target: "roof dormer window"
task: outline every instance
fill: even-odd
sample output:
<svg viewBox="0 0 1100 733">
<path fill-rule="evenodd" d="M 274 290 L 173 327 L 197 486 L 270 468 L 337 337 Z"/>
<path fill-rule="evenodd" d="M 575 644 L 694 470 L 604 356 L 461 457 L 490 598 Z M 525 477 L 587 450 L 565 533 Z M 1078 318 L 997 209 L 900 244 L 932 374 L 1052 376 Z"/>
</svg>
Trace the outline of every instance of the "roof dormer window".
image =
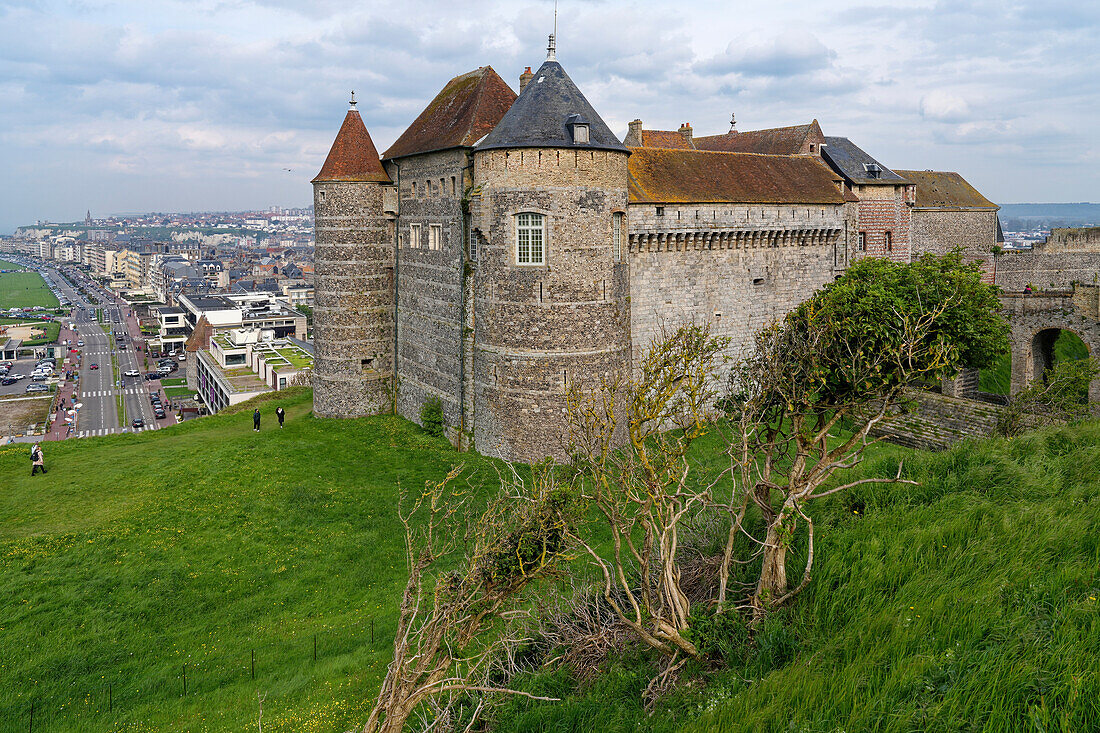
<svg viewBox="0 0 1100 733">
<path fill-rule="evenodd" d="M 584 117 L 578 114 L 571 114 L 567 119 L 566 124 L 570 131 L 573 143 L 576 144 L 587 144 L 590 142 L 589 129 L 589 123 Z"/>
</svg>

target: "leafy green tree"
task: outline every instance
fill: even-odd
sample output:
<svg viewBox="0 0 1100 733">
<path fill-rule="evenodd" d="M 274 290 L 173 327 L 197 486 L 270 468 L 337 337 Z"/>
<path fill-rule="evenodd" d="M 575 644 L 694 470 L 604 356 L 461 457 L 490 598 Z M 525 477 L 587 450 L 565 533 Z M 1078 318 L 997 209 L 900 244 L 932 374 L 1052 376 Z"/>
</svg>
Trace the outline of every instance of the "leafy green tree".
<svg viewBox="0 0 1100 733">
<path fill-rule="evenodd" d="M 894 478 L 874 478 L 826 488 L 837 472 L 859 464 L 873 427 L 883 421 L 908 384 L 953 376 L 962 367 L 988 367 L 1006 347 L 1008 327 L 1000 315 L 996 288 L 983 283 L 978 263 L 964 263 L 958 252 L 942 257 L 927 255 L 908 265 L 868 257 L 854 264 L 844 275 L 821 290 L 779 322 L 757 334 L 754 351 L 731 373 L 729 408 L 740 425 L 729 449 L 739 486 L 729 513 L 739 517 L 736 502 L 754 502 L 765 519 L 766 535 L 761 541 L 762 569 L 751 604 L 758 618 L 794 597 L 810 582 L 813 559 L 814 524 L 803 508 L 809 501 L 844 490 L 860 483 L 901 481 L 901 466 Z M 787 553 L 797 539 L 800 520 L 807 524 L 807 559 L 800 584 L 791 590 L 786 575 Z M 845 436 L 835 429 L 843 422 L 856 428 Z"/>
</svg>

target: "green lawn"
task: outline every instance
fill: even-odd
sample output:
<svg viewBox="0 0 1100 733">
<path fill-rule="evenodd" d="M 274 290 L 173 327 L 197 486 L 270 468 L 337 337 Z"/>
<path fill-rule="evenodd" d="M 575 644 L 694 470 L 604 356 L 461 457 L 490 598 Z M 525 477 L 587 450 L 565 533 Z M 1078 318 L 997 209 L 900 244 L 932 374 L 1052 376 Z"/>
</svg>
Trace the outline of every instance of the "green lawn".
<svg viewBox="0 0 1100 733">
<path fill-rule="evenodd" d="M 185 386 L 178 386 L 174 387 L 165 387 L 163 390 L 165 396 L 174 398 L 179 397 L 189 397 L 193 395 L 194 391 Z"/>
<path fill-rule="evenodd" d="M 58 306 L 59 302 L 47 286 L 41 276 L 36 272 L 0 273 L 0 309 L 9 309 L 15 307 L 29 307 L 40 306 L 53 308 Z"/>
<path fill-rule="evenodd" d="M 0 270 L 5 270 L 14 269 L 21 270 L 25 269 L 24 266 L 5 260 L 0 259 Z"/>
<path fill-rule="evenodd" d="M 175 386 L 181 386 L 186 385 L 187 381 L 186 378 L 165 378 L 160 380 L 162 386 L 170 387 Z"/>
<path fill-rule="evenodd" d="M 428 438 L 412 424 L 393 417 L 342 421 L 311 418 L 311 392 L 299 388 L 260 401 L 265 421 L 262 433 L 251 432 L 251 402 L 236 411 L 153 432 L 45 444 L 48 475 L 30 478 L 25 444 L 0 449 L 0 594 L 6 605 L 0 627 L 0 720 L 24 730 L 32 700 L 36 708 L 34 730 L 242 731 L 256 727 L 257 692 L 269 695 L 264 705 L 263 731 L 346 731 L 361 722 L 390 656 L 395 608 L 406 578 L 401 537 L 394 511 L 398 484 L 414 488 L 445 473 L 454 461 L 481 466 L 479 457 L 455 453 L 445 441 Z M 276 404 L 287 408 L 286 429 L 274 429 Z M 251 679 L 251 651 L 256 650 L 256 680 Z M 110 694 L 115 713 L 104 713 Z M 186 663 L 187 696 L 182 690 Z"/>
</svg>

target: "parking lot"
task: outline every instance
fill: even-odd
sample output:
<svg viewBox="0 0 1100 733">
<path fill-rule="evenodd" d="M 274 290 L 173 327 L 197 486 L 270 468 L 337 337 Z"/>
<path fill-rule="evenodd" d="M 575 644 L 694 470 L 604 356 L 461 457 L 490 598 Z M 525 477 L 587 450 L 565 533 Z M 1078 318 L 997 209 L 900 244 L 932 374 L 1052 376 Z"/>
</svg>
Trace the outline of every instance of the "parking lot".
<svg viewBox="0 0 1100 733">
<path fill-rule="evenodd" d="M 26 387 L 32 383 L 30 376 L 35 369 L 36 359 L 31 358 L 29 359 L 21 359 L 14 362 L 8 376 L 19 374 L 27 375 L 24 379 L 20 379 L 16 383 L 9 385 L 0 385 L 0 397 L 12 395 L 16 395 L 23 396 L 26 392 Z"/>
</svg>

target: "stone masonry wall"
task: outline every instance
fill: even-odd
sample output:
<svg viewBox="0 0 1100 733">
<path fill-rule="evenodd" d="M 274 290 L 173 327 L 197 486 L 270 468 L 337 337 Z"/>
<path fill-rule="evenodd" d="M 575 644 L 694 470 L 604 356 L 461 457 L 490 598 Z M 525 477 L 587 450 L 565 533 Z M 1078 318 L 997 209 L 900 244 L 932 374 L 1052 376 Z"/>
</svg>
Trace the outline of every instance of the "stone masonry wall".
<svg viewBox="0 0 1100 733">
<path fill-rule="evenodd" d="M 392 226 L 383 215 L 383 197 L 386 186 L 375 183 L 316 183 L 314 189 L 316 246 L 315 251 L 315 301 L 314 316 L 315 360 L 313 377 L 315 414 L 322 417 L 353 417 L 389 410 L 392 401 L 394 292 Z"/>
<path fill-rule="evenodd" d="M 910 240 L 913 260 L 925 253 L 940 255 L 961 247 L 966 260 L 977 260 L 982 261 L 988 283 L 993 281 L 993 249 L 996 244 L 996 227 L 997 215 L 995 210 L 945 210 L 917 208 L 913 210 Z"/>
<path fill-rule="evenodd" d="M 536 460 L 549 455 L 566 457 L 567 391 L 573 383 L 583 389 L 596 388 L 601 378 L 630 370 L 630 332 L 625 232 L 622 240 L 622 262 L 615 262 L 612 244 L 613 213 L 627 211 L 627 154 L 607 151 L 543 149 L 518 149 L 475 152 L 475 192 L 471 205 L 471 224 L 479 245 L 473 269 L 475 301 L 473 372 L 475 412 L 473 423 L 474 447 L 483 453 L 519 460 Z M 515 216 L 526 211 L 546 216 L 546 265 L 517 265 L 515 251 Z"/>
<path fill-rule="evenodd" d="M 1029 283 L 1033 289 L 1069 289 L 1075 282 L 1090 285 L 1096 284 L 1100 278 L 1100 250 L 1084 247 L 1077 251 L 1068 250 L 1065 240 L 1053 241 L 1053 233 L 1047 242 L 1035 244 L 1031 250 L 1007 250 L 997 257 L 996 270 L 996 284 L 1008 292 L 1022 292 Z M 1081 240 L 1068 240 L 1082 245 Z"/>
<path fill-rule="evenodd" d="M 750 343 L 755 332 L 785 314 L 823 285 L 834 280 L 841 271 L 845 244 L 847 206 L 748 206 L 723 204 L 710 206 L 666 207 L 662 216 L 657 216 L 652 205 L 631 205 L 629 215 L 631 236 L 630 259 L 630 300 L 633 359 L 637 358 L 663 327 L 674 328 L 687 322 L 709 323 L 715 335 L 731 337 L 730 354 L 734 356 Z"/>
<path fill-rule="evenodd" d="M 911 255 L 910 237 L 911 233 L 911 206 L 905 201 L 904 186 L 874 186 L 864 185 L 858 187 L 856 194 L 861 199 L 856 207 L 858 212 L 857 233 L 854 239 L 855 245 L 852 255 L 852 260 L 866 256 L 884 258 L 903 263 L 910 261 Z M 859 250 L 859 232 L 864 234 L 865 249 Z M 890 233 L 890 245 L 887 249 L 886 233 Z"/>
<path fill-rule="evenodd" d="M 440 399 L 448 432 L 455 433 L 462 424 L 460 371 L 461 327 L 461 292 L 464 257 L 462 199 L 464 191 L 463 172 L 469 158 L 463 148 L 386 161 L 387 173 L 398 183 L 400 203 L 397 261 L 397 413 L 419 423 L 422 405 L 433 396 Z M 432 226 L 438 226 L 441 240 L 438 250 L 430 247 Z M 419 225 L 419 241 L 412 242 L 413 225 Z"/>
</svg>

